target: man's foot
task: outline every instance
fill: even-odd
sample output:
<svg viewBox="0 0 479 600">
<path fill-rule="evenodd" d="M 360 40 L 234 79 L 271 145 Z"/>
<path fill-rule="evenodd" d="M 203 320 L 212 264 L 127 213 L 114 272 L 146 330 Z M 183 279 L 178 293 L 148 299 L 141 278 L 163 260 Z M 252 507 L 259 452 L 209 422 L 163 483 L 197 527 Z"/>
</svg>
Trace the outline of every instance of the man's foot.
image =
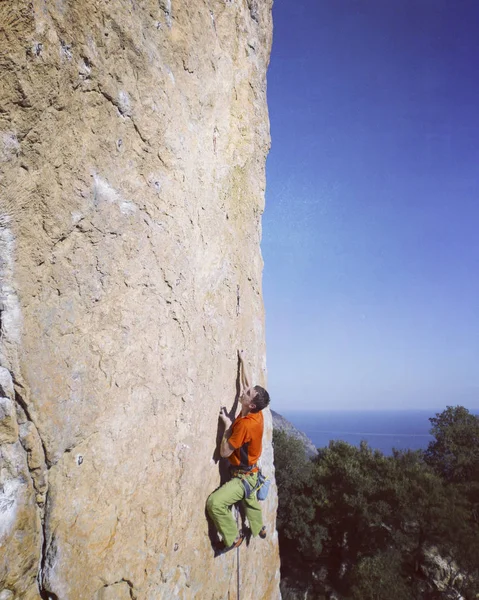
<svg viewBox="0 0 479 600">
<path fill-rule="evenodd" d="M 266 526 L 263 526 L 258 535 L 259 535 L 260 538 L 265 539 L 267 537 Z"/>
<path fill-rule="evenodd" d="M 245 536 L 241 533 L 233 543 L 232 545 L 228 546 L 225 545 L 224 541 L 219 542 L 219 543 L 216 547 L 218 554 L 222 554 L 239 547 L 243 543 Z"/>
</svg>

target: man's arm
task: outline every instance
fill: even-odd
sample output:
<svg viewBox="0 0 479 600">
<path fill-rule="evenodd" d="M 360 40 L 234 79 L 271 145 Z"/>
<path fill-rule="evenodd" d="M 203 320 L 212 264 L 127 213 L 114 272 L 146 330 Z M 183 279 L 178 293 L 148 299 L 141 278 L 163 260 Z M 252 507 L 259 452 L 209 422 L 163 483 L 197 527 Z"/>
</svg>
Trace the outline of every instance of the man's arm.
<svg viewBox="0 0 479 600">
<path fill-rule="evenodd" d="M 231 434 L 231 429 L 229 429 L 223 436 L 221 443 L 220 449 L 220 453 L 221 457 L 226 458 L 230 456 L 234 451 L 235 450 L 231 445 L 228 440 Z"/>
<path fill-rule="evenodd" d="M 248 371 L 244 361 L 244 355 L 243 351 L 238 351 L 238 355 L 240 363 L 240 376 L 241 394 L 246 389 L 250 387 L 250 379 Z"/>
<path fill-rule="evenodd" d="M 220 446 L 220 456 L 224 458 L 228 457 L 233 453 L 235 449 L 228 441 L 232 433 L 232 422 L 228 417 L 226 413 L 226 408 L 223 407 L 220 412 L 220 419 L 222 420 L 225 427 L 225 431 L 222 438 Z"/>
</svg>

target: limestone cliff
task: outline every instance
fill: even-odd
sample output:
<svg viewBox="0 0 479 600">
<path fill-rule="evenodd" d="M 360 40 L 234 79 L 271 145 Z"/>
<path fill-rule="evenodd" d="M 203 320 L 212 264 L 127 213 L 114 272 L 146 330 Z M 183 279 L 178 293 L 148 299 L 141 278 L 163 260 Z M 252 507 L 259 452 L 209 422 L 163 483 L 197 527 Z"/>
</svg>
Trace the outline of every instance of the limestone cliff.
<svg viewBox="0 0 479 600">
<path fill-rule="evenodd" d="M 257 383 L 265 383 L 265 355 L 260 239 L 269 133 L 266 99 L 266 74 L 271 42 L 271 0 L 81 0 L 0 2 L 0 194 L 0 600 L 49 598 L 63 600 L 236 598 L 236 552 L 214 559 L 205 516 L 205 498 L 219 483 L 219 466 L 214 454 L 220 404 L 232 405 L 236 394 L 237 348 L 245 349 Z M 274 488 L 263 509 L 270 534 L 266 541 L 255 539 L 240 549 L 241 599 L 279 598 L 279 559 L 275 525 L 276 495 Z M 267 411 L 263 467 L 272 474 L 271 416 Z"/>
<path fill-rule="evenodd" d="M 273 410 L 271 410 L 274 430 L 283 431 L 289 436 L 301 441 L 305 452 L 308 458 L 313 458 L 318 455 L 318 451 L 309 437 L 303 432 L 299 430 L 289 421 L 283 416 Z"/>
</svg>

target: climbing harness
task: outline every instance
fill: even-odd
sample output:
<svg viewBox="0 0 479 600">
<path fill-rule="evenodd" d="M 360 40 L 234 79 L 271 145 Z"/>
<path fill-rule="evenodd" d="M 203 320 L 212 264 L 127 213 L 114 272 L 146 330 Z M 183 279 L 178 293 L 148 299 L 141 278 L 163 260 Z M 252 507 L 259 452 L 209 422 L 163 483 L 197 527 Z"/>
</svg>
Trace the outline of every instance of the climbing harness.
<svg viewBox="0 0 479 600">
<path fill-rule="evenodd" d="M 250 498 L 252 494 L 256 492 L 258 501 L 264 501 L 268 494 L 271 480 L 260 471 L 262 470 L 258 470 L 257 482 L 253 487 L 246 478 L 252 468 L 257 467 L 254 464 L 248 471 L 241 469 L 236 469 L 233 475 L 241 479 L 245 492 L 245 497 L 246 499 Z"/>
<path fill-rule="evenodd" d="M 236 466 L 230 465 L 230 470 L 233 475 L 240 474 L 248 474 L 254 472 L 256 471 L 254 470 L 259 470 L 258 465 L 255 463 L 246 467 L 242 466 Z"/>
</svg>

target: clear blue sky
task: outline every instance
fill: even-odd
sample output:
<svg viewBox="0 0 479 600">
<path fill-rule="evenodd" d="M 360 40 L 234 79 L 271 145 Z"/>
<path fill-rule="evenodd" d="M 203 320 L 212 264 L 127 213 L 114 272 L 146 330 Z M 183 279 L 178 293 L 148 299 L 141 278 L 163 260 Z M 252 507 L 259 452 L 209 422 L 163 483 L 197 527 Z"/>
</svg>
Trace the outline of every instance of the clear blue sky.
<svg viewBox="0 0 479 600">
<path fill-rule="evenodd" d="M 273 146 L 267 164 L 266 210 L 263 219 L 264 293 L 266 309 L 268 380 L 276 409 L 442 408 L 447 404 L 462 404 L 469 408 L 479 408 L 479 2 L 475 0 L 303 0 L 276 0 L 274 6 L 274 43 L 267 84 Z"/>
</svg>

